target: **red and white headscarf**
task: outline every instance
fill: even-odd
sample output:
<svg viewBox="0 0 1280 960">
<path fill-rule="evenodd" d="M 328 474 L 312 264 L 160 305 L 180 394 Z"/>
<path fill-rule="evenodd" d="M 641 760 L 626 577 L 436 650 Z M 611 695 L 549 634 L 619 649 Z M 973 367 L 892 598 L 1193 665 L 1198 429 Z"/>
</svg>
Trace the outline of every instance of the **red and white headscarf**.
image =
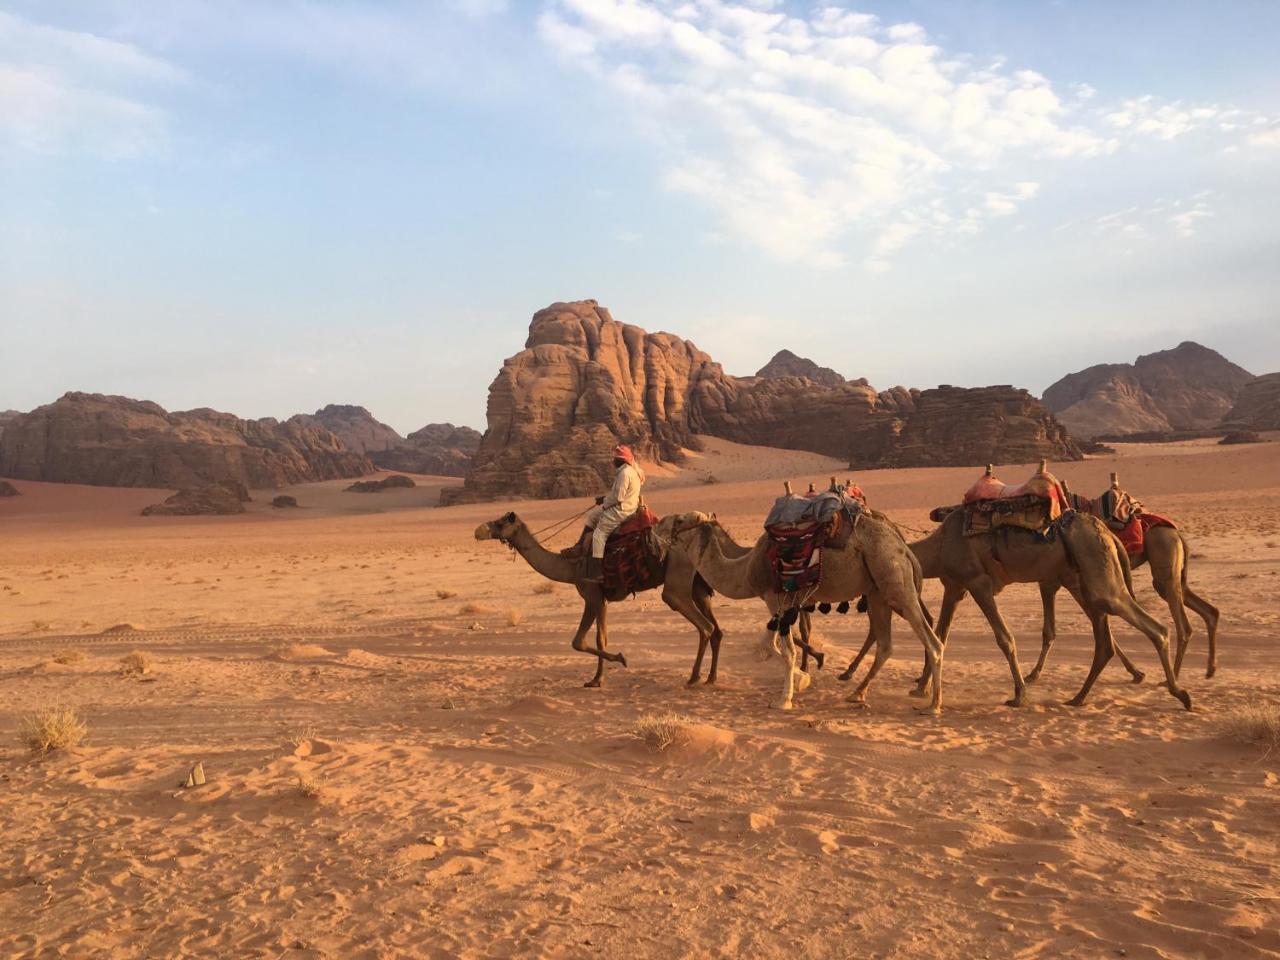
<svg viewBox="0 0 1280 960">
<path fill-rule="evenodd" d="M 621 460 L 633 466 L 636 466 L 635 458 L 630 446 L 623 444 L 618 444 L 613 451 L 613 458 Z"/>
</svg>

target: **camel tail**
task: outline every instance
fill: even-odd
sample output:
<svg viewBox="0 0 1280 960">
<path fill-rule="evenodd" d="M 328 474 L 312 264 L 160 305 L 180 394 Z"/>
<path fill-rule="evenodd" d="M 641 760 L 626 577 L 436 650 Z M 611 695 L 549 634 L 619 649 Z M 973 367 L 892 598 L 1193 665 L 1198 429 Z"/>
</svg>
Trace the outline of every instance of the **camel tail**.
<svg viewBox="0 0 1280 960">
<path fill-rule="evenodd" d="M 1179 538 L 1183 551 L 1183 559 L 1181 573 L 1181 579 L 1184 595 L 1188 587 L 1188 570 L 1190 555 L 1191 553 L 1189 544 L 1184 535 L 1179 531 Z"/>
<path fill-rule="evenodd" d="M 1137 600 L 1133 585 L 1131 564 L 1127 552 L 1118 538 L 1112 536 L 1112 548 L 1119 561 L 1122 571 L 1127 591 L 1132 599 Z"/>
</svg>

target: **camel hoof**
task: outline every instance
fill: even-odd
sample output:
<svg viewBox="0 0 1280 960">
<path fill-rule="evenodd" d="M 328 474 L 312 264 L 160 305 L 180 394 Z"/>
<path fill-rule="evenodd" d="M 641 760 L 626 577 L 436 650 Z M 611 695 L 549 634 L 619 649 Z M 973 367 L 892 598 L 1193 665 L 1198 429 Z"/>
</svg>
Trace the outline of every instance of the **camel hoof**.
<svg viewBox="0 0 1280 960">
<path fill-rule="evenodd" d="M 617 663 L 624 668 L 627 667 L 627 662 L 625 656 L 620 652 L 617 657 Z"/>
<path fill-rule="evenodd" d="M 926 688 L 921 686 L 917 686 L 908 691 L 908 696 L 915 698 L 923 698 L 926 694 Z"/>
<path fill-rule="evenodd" d="M 1142 683 L 1145 678 L 1145 673 L 1141 671 L 1136 671 L 1132 676 L 1132 684 L 1138 684 Z"/>
<path fill-rule="evenodd" d="M 1205 675 L 1206 679 L 1211 679 L 1215 676 L 1216 670 L 1216 666 L 1209 666 L 1206 671 Z"/>
<path fill-rule="evenodd" d="M 825 660 L 825 654 L 817 652 L 815 652 L 812 656 L 819 670 L 823 669 Z"/>
<path fill-rule="evenodd" d="M 1032 684 L 1036 682 L 1040 675 L 1040 670 L 1036 669 L 1031 673 L 1024 677 L 1024 682 L 1028 684 Z"/>
<path fill-rule="evenodd" d="M 1079 696 L 1076 696 L 1067 701 L 1063 702 L 1066 706 L 1079 707 L 1083 705 L 1085 701 L 1083 697 Z"/>
<path fill-rule="evenodd" d="M 864 696 L 856 694 L 852 694 L 846 698 L 846 702 L 854 709 L 865 710 L 869 708 Z"/>
<path fill-rule="evenodd" d="M 598 688 L 602 687 L 602 681 L 597 679 L 593 679 L 586 682 L 582 685 L 586 688 Z"/>
<path fill-rule="evenodd" d="M 845 670 L 837 676 L 837 679 L 842 682 L 847 682 L 852 679 L 853 673 L 851 670 Z"/>
<path fill-rule="evenodd" d="M 717 679 L 713 676 L 708 676 L 704 682 L 704 685 L 709 686 L 715 685 Z"/>
<path fill-rule="evenodd" d="M 792 710 L 794 706 L 791 700 L 778 700 L 770 702 L 770 708 L 786 711 Z"/>
<path fill-rule="evenodd" d="M 686 683 L 686 687 L 692 687 L 698 685 L 700 677 L 696 676 L 692 676 Z"/>
<path fill-rule="evenodd" d="M 810 687 L 812 683 L 812 679 L 808 673 L 802 672 L 797 672 L 796 676 L 797 692 L 802 692 Z"/>
<path fill-rule="evenodd" d="M 1190 696 L 1188 692 L 1184 690 L 1174 691 L 1174 695 L 1183 705 L 1187 711 L 1192 711 L 1192 704 Z"/>
<path fill-rule="evenodd" d="M 1005 706 L 1018 708 L 1026 706 L 1025 696 L 1016 696 L 1016 697 L 1009 699 L 1004 702 Z"/>
<path fill-rule="evenodd" d="M 924 707 L 922 708 L 915 708 L 917 713 L 922 716 L 941 717 L 941 708 L 929 707 Z"/>
</svg>

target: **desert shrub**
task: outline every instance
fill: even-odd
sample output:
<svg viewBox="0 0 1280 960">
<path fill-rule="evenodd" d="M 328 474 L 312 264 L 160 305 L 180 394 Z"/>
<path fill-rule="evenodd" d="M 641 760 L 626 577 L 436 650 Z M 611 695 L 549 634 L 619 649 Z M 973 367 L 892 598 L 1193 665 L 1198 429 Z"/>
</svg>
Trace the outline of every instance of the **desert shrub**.
<svg viewBox="0 0 1280 960">
<path fill-rule="evenodd" d="M 656 714 L 645 714 L 638 719 L 633 730 L 633 735 L 655 749 L 663 750 L 672 745 L 684 742 L 688 739 L 688 729 L 693 722 L 688 718 L 671 712 Z"/>
<path fill-rule="evenodd" d="M 53 662 L 64 665 L 67 665 L 79 662 L 84 659 L 84 652 L 78 649 L 65 649 L 55 652 L 52 658 Z"/>
<path fill-rule="evenodd" d="M 324 791 L 325 782 L 323 776 L 315 775 L 306 775 L 304 774 L 297 777 L 297 788 L 300 795 L 305 798 L 312 799 L 319 797 Z"/>
<path fill-rule="evenodd" d="M 1280 704 L 1255 699 L 1236 705 L 1224 713 L 1222 720 L 1225 729 L 1229 736 L 1242 742 L 1256 744 L 1272 749 L 1280 747 Z"/>
<path fill-rule="evenodd" d="M 450 599 L 458 595 L 456 591 L 441 588 L 436 590 L 437 599 L 444 600 Z"/>
<path fill-rule="evenodd" d="M 27 716 L 20 723 L 20 737 L 33 752 L 45 753 L 55 750 L 71 748 L 81 743 L 88 731 L 87 723 L 71 707 L 48 707 Z"/>
<path fill-rule="evenodd" d="M 473 602 L 467 602 L 459 608 L 459 615 L 473 616 L 490 612 L 488 608 L 483 605 Z"/>
<path fill-rule="evenodd" d="M 506 621 L 510 627 L 517 627 L 524 619 L 524 615 L 519 609 L 511 608 L 506 612 Z"/>
<path fill-rule="evenodd" d="M 556 584 L 552 581 L 541 581 L 533 586 L 533 593 L 536 595 L 550 595 L 556 590 Z"/>
<path fill-rule="evenodd" d="M 154 663 L 150 655 L 140 650 L 134 650 L 119 660 L 120 672 L 122 676 L 143 676 L 152 672 Z"/>
</svg>

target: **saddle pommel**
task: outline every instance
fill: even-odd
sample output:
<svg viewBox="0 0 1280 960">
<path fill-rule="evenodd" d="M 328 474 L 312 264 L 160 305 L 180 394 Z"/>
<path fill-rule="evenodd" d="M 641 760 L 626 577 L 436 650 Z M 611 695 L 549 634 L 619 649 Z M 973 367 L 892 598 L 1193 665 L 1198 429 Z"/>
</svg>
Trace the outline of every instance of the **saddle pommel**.
<svg viewBox="0 0 1280 960">
<path fill-rule="evenodd" d="M 1110 472 L 1110 485 L 1112 489 L 1118 489 L 1119 486 L 1118 481 L 1118 472 Z"/>
<path fill-rule="evenodd" d="M 792 487 L 790 481 L 784 481 L 783 485 L 784 487 L 785 494 L 789 496 L 793 494 Z"/>
</svg>

